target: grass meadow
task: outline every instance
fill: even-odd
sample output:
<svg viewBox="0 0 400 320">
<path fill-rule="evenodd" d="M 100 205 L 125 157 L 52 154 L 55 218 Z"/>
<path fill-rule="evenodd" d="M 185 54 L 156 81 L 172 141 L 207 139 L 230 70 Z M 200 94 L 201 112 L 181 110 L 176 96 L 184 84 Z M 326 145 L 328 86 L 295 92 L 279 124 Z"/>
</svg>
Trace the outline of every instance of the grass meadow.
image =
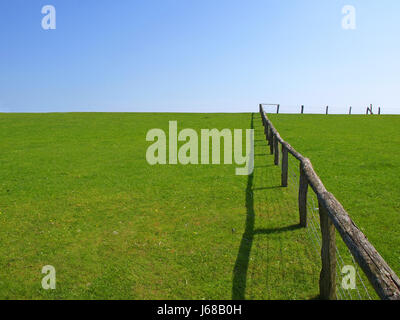
<svg viewBox="0 0 400 320">
<path fill-rule="evenodd" d="M 168 132 L 168 120 L 178 120 L 178 129 L 189 128 L 251 128 L 252 114 L 149 114 L 71 113 L 67 114 L 1 114 L 0 119 L 0 281 L 0 299 L 276 299 L 303 299 L 315 297 L 318 293 L 318 270 L 309 262 L 318 258 L 306 250 L 309 243 L 304 230 L 297 228 L 296 201 L 282 201 L 286 191 L 279 188 L 279 171 L 264 154 L 266 149 L 259 116 L 255 114 L 256 122 L 256 168 L 252 176 L 236 176 L 234 165 L 149 165 L 144 157 L 150 143 L 145 140 L 147 131 L 153 128 L 161 128 Z M 56 290 L 44 290 L 41 286 L 41 270 L 44 265 L 52 265 L 56 268 L 57 284 Z"/>
<path fill-rule="evenodd" d="M 0 114 L 0 299 L 317 299 L 320 260 L 305 229 L 300 229 L 295 188 L 280 188 L 280 168 L 274 165 L 266 143 L 259 114 L 224 114 L 57 113 L 53 114 Z M 326 186 L 338 199 L 395 271 L 400 274 L 400 237 L 396 229 L 399 225 L 399 177 L 400 154 L 398 150 L 400 117 L 269 115 L 281 136 L 311 160 Z M 147 131 L 153 128 L 168 130 L 169 120 L 178 121 L 178 130 L 191 127 L 197 131 L 208 128 L 255 129 L 255 169 L 251 176 L 235 176 L 235 165 L 149 165 L 145 158 L 147 147 L 153 143 L 145 140 Z M 41 268 L 51 264 L 56 269 L 57 285 L 56 290 L 43 290 Z"/>
</svg>

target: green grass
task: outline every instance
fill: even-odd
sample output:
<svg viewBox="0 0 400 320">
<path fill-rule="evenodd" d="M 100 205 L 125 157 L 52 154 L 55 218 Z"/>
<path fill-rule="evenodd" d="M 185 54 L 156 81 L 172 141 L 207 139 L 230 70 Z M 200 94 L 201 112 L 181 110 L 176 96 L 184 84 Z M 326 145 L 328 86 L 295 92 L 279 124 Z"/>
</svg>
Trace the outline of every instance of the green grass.
<svg viewBox="0 0 400 320">
<path fill-rule="evenodd" d="M 270 114 L 269 118 L 285 140 L 289 142 L 298 151 L 311 160 L 316 171 L 329 191 L 333 193 L 342 204 L 354 221 L 396 273 L 400 276 L 400 235 L 399 231 L 400 221 L 400 179 L 399 175 L 400 161 L 400 116 L 318 115 L 276 115 Z"/>
<path fill-rule="evenodd" d="M 161 114 L 73 113 L 69 114 L 0 114 L 0 299 L 312 299 L 317 297 L 320 259 L 307 230 L 298 227 L 297 190 L 293 183 L 287 188 L 280 188 L 280 168 L 274 165 L 266 144 L 259 114 Z M 333 192 L 357 224 L 393 269 L 400 275 L 400 237 L 396 229 L 399 225 L 400 181 L 398 174 L 400 155 L 398 151 L 400 117 L 289 115 L 269 115 L 283 137 L 311 161 L 329 191 Z M 193 128 L 198 132 L 206 128 L 255 128 L 255 170 L 251 176 L 235 176 L 235 165 L 166 165 L 150 166 L 145 159 L 146 149 L 152 143 L 145 140 L 147 130 L 161 128 L 168 132 L 168 120 L 178 120 L 178 129 Z M 57 270 L 57 289 L 47 291 L 41 288 L 41 267 L 51 264 Z M 345 247 L 338 239 L 338 246 L 341 250 Z M 295 162 L 291 161 L 292 170 L 296 171 Z"/>
<path fill-rule="evenodd" d="M 280 174 L 279 168 L 272 165 L 272 157 L 268 155 L 259 115 L 254 115 L 256 167 L 251 177 L 235 175 L 234 165 L 169 165 L 149 166 L 145 159 L 146 149 L 152 143 L 144 141 L 147 131 L 153 128 L 162 128 L 167 131 L 169 120 L 178 120 L 178 128 L 193 128 L 198 131 L 203 128 L 251 128 L 252 114 L 129 114 L 74 113 L 70 114 L 0 114 L 0 299 L 301 299 L 315 298 L 318 294 L 319 257 L 312 249 L 306 230 L 297 228 L 298 220 L 296 196 L 290 189 L 279 188 Z M 44 265 L 53 265 L 57 272 L 57 289 L 46 291 L 41 288 L 41 270 Z"/>
</svg>

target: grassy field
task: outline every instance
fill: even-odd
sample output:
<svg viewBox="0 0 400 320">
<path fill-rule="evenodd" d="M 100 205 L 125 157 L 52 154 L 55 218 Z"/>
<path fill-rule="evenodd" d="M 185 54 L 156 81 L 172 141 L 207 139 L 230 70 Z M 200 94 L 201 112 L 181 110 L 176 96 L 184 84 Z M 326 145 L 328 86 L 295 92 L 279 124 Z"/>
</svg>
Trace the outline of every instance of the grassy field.
<svg viewBox="0 0 400 320">
<path fill-rule="evenodd" d="M 269 117 L 284 139 L 312 161 L 314 167 L 329 191 L 333 193 L 342 204 L 356 223 L 396 273 L 400 275 L 400 235 L 399 231 L 400 221 L 400 179 L 399 175 L 400 161 L 400 116 L 324 115 L 278 115 L 270 114 Z"/>
<path fill-rule="evenodd" d="M 73 113 L 69 114 L 0 114 L 0 299 L 277 299 L 311 299 L 318 296 L 319 257 L 310 247 L 310 241 L 304 229 L 299 229 L 296 197 L 286 189 L 279 188 L 279 168 L 272 165 L 272 159 L 267 153 L 259 115 L 243 114 L 154 114 Z M 145 140 L 147 131 L 153 128 L 161 128 L 167 131 L 169 120 L 178 120 L 178 128 L 244 128 L 255 127 L 255 170 L 252 176 L 236 176 L 234 165 L 168 165 L 150 166 L 145 159 L 146 149 L 151 143 Z M 43 265 L 52 265 L 57 269 L 57 290 L 44 290 L 41 286 Z"/>
<path fill-rule="evenodd" d="M 312 299 L 317 298 L 320 258 L 306 230 L 298 227 L 297 190 L 292 183 L 289 188 L 280 188 L 280 168 L 274 165 L 266 144 L 259 114 L 164 114 L 72 113 L 68 114 L 0 114 L 0 299 Z M 398 149 L 400 117 L 288 115 L 269 115 L 284 138 L 311 160 L 326 186 L 342 203 L 349 213 L 396 272 L 400 273 L 400 238 L 395 228 L 399 225 L 399 179 L 397 174 L 400 161 Z M 178 120 L 178 129 L 255 128 L 255 169 L 251 176 L 235 176 L 235 165 L 148 165 L 145 156 L 150 143 L 145 140 L 147 131 L 153 128 L 163 128 L 167 133 L 169 120 Z M 43 290 L 41 268 L 46 265 L 54 265 L 57 273 L 57 290 Z"/>
</svg>

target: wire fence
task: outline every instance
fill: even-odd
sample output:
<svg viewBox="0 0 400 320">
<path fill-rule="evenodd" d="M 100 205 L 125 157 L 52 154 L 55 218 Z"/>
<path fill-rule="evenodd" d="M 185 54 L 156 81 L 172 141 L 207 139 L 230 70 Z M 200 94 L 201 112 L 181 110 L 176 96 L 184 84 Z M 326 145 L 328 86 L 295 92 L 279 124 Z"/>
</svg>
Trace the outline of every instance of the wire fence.
<svg viewBox="0 0 400 320">
<path fill-rule="evenodd" d="M 356 262 L 353 256 L 346 245 L 336 230 L 336 252 L 337 256 L 336 263 L 336 275 L 337 279 L 336 284 L 336 296 L 338 300 L 374 300 L 379 298 L 366 276 Z M 308 192 L 307 201 L 307 220 L 308 226 L 306 230 L 312 246 L 310 249 L 314 251 L 320 258 L 322 244 L 319 209 L 317 196 L 312 192 Z M 293 157 L 288 156 L 288 189 L 296 198 L 299 191 L 300 170 L 299 161 Z M 350 288 L 347 286 L 349 279 L 345 276 L 349 274 L 346 266 L 354 268 L 355 274 L 355 288 Z M 282 152 L 279 152 L 279 165 L 282 165 Z"/>
<path fill-rule="evenodd" d="M 267 113 L 302 114 L 353 114 L 351 115 L 361 114 L 366 115 L 367 109 L 372 107 L 373 114 L 387 114 L 385 115 L 394 114 L 400 114 L 400 108 L 368 105 L 364 106 L 349 106 L 329 105 L 323 106 L 319 105 L 293 105 L 263 104 L 264 108 Z"/>
</svg>

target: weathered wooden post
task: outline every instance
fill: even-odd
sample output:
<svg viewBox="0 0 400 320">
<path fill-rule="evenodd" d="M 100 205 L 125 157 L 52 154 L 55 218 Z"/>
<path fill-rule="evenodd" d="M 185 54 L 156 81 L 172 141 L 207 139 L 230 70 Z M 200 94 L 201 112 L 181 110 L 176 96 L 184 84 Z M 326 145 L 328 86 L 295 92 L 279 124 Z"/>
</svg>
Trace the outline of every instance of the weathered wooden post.
<svg viewBox="0 0 400 320">
<path fill-rule="evenodd" d="M 300 161 L 300 172 L 299 193 L 298 200 L 300 219 L 300 226 L 303 227 L 307 227 L 307 201 L 308 185 L 308 181 L 304 171 L 302 163 Z"/>
<path fill-rule="evenodd" d="M 370 114 L 373 114 L 373 106 L 374 105 L 370 104 Z"/>
<path fill-rule="evenodd" d="M 366 115 L 368 115 L 369 111 L 369 107 L 367 107 L 366 111 Z"/>
<path fill-rule="evenodd" d="M 352 107 L 350 105 L 349 111 L 349 115 L 353 114 L 352 113 Z"/>
<path fill-rule="evenodd" d="M 320 298 L 326 300 L 336 300 L 336 251 L 335 238 L 336 236 L 335 227 L 333 223 L 329 217 L 327 211 L 319 199 L 319 208 L 320 222 L 322 237 L 322 246 L 321 251 L 322 265 L 322 269 L 320 275 L 319 285 L 320 289 Z"/>
<path fill-rule="evenodd" d="M 273 138 L 274 134 L 273 134 L 271 126 L 269 128 L 269 142 L 270 150 L 270 154 L 273 154 L 274 153 Z"/>
<path fill-rule="evenodd" d="M 264 126 L 264 130 L 265 136 L 267 141 L 269 141 L 269 136 L 268 138 L 269 130 L 269 126 L 268 121 L 265 120 Z"/>
<path fill-rule="evenodd" d="M 305 113 L 304 112 L 304 105 L 302 105 L 301 108 L 301 114 Z"/>
<path fill-rule="evenodd" d="M 378 110 L 378 115 L 382 114 L 381 113 L 381 107 L 379 107 Z"/>
<path fill-rule="evenodd" d="M 268 141 L 268 124 L 266 123 L 264 127 L 264 132 L 266 140 Z"/>
<path fill-rule="evenodd" d="M 326 107 L 326 115 L 328 115 L 328 111 L 329 107 L 327 105 Z"/>
<path fill-rule="evenodd" d="M 279 165 L 279 143 L 276 133 L 273 137 L 274 149 L 274 155 L 275 155 L 274 159 L 274 163 L 275 165 Z"/>
<path fill-rule="evenodd" d="M 282 170 L 281 177 L 281 183 L 282 187 L 287 187 L 288 185 L 288 151 L 284 145 L 282 143 L 282 161 L 281 165 Z"/>
<path fill-rule="evenodd" d="M 277 105 L 277 112 L 275 113 L 279 114 L 280 105 L 278 103 Z"/>
<path fill-rule="evenodd" d="M 261 103 L 259 106 L 259 110 L 263 126 L 265 127 L 265 123 L 266 125 L 265 120 L 263 115 L 263 111 Z"/>
</svg>

